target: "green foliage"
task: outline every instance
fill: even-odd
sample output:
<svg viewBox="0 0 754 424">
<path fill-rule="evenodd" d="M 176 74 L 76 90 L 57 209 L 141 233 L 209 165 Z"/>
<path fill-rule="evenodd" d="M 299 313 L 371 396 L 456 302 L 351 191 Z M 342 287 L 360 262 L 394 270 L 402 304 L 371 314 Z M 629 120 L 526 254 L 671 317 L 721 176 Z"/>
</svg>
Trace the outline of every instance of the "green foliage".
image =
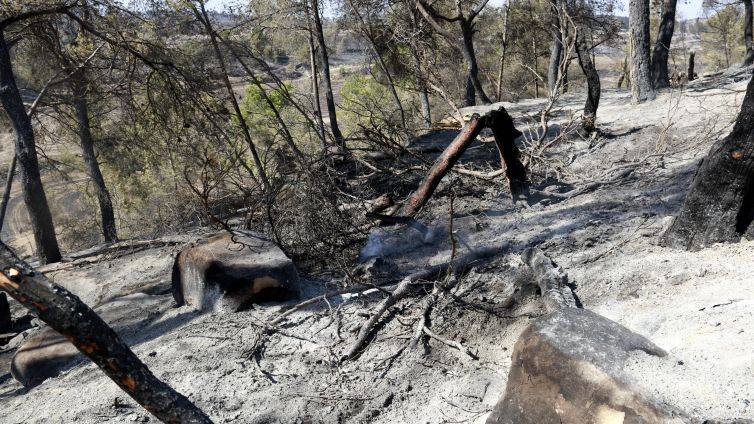
<svg viewBox="0 0 754 424">
<path fill-rule="evenodd" d="M 726 68 L 734 64 L 742 61 L 745 51 L 745 47 L 743 43 L 743 15 L 739 10 L 737 5 L 728 5 L 714 13 L 706 22 L 706 29 L 702 34 L 702 42 L 703 50 L 702 59 L 708 68 L 719 69 Z"/>
<path fill-rule="evenodd" d="M 385 123 L 392 122 L 395 118 L 395 105 L 388 87 L 378 82 L 370 75 L 351 74 L 345 77 L 341 91 L 343 113 L 339 117 L 339 121 L 347 132 L 358 130 L 360 126 L 375 127 L 383 127 Z"/>
</svg>

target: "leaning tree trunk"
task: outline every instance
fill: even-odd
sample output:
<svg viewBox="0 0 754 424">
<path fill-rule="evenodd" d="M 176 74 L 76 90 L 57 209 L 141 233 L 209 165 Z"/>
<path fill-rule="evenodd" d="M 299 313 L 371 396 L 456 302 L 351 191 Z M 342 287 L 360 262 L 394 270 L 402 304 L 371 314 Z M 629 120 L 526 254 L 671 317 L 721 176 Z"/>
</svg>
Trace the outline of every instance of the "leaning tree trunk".
<svg viewBox="0 0 754 424">
<path fill-rule="evenodd" d="M 0 241 L 0 290 L 6 292 L 31 311 L 40 319 L 64 336 L 79 350 L 93 361 L 101 370 L 138 403 L 160 420 L 166 423 L 194 423 L 211 424 L 211 420 L 198 408 L 185 397 L 157 378 L 152 373 L 108 325 L 90 308 L 75 295 L 64 288 L 49 281 L 42 273 L 36 272 L 20 259 L 4 244 Z"/>
<path fill-rule="evenodd" d="M 651 61 L 651 74 L 653 86 L 656 89 L 665 88 L 670 86 L 668 71 L 668 58 L 674 29 L 677 0 L 664 0 L 662 12 L 662 17 L 656 42 L 654 48 Z"/>
<path fill-rule="evenodd" d="M 330 127 L 334 138 L 337 144 L 341 147 L 345 147 L 345 143 L 341 132 L 338 125 L 336 110 L 330 72 L 330 63 L 319 10 L 318 0 L 312 0 L 311 9 L 311 13 L 313 17 L 315 34 L 319 45 L 320 57 L 321 64 L 322 80 L 324 87 L 326 100 L 326 104 L 328 111 Z"/>
<path fill-rule="evenodd" d="M 580 27 L 577 31 L 576 42 L 576 48 L 580 66 L 587 80 L 588 88 L 587 93 L 587 97 L 582 118 L 582 127 L 586 132 L 591 133 L 596 130 L 596 115 L 600 99 L 601 90 L 600 79 L 589 50 L 584 32 Z"/>
<path fill-rule="evenodd" d="M 552 43 L 550 54 L 548 69 L 548 89 L 550 96 L 555 96 L 557 88 L 557 82 L 563 54 L 563 49 L 558 0 L 551 0 L 551 21 Z"/>
<path fill-rule="evenodd" d="M 749 238 L 754 237 L 754 228 L 751 224 L 754 219 L 754 78 L 748 84 L 743 104 L 733 128 L 729 135 L 715 143 L 701 165 L 694 178 L 691 188 L 677 217 L 663 237 L 663 243 L 668 246 L 687 249 L 699 249 L 717 242 L 739 241 L 743 234 Z"/>
<path fill-rule="evenodd" d="M 745 8 L 744 19 L 744 38 L 746 50 L 746 55 L 743 64 L 744 66 L 748 66 L 754 63 L 754 40 L 752 34 L 752 19 L 754 19 L 753 14 L 752 0 L 743 0 Z"/>
<path fill-rule="evenodd" d="M 467 67 L 468 74 L 467 85 L 466 106 L 471 106 L 475 105 L 475 97 L 470 95 L 472 87 L 475 93 L 480 99 L 483 104 L 489 104 L 491 101 L 486 94 L 483 89 L 481 82 L 479 78 L 478 65 L 473 42 L 473 23 L 469 22 L 461 22 L 462 38 L 462 51 Z"/>
<path fill-rule="evenodd" d="M 632 58 L 631 63 L 631 81 L 632 103 L 637 104 L 649 100 L 653 100 L 656 94 L 651 81 L 649 48 L 650 44 L 649 33 L 649 19 L 650 13 L 649 4 L 649 0 L 630 0 L 629 9 L 629 40 Z"/>
<path fill-rule="evenodd" d="M 83 159 L 88 175 L 94 186 L 100 209 L 102 232 L 106 243 L 111 243 L 117 241 L 117 232 L 113 207 L 110 195 L 105 183 L 94 149 L 94 140 L 91 133 L 90 120 L 86 95 L 86 88 L 79 82 L 72 83 L 73 98 L 72 103 L 75 111 Z"/>
<path fill-rule="evenodd" d="M 0 27 L 0 100 L 10 120 L 16 135 L 16 154 L 20 172 L 24 200 L 29 214 L 38 257 L 42 264 L 60 261 L 61 256 L 49 207 L 41 179 L 36 149 L 34 131 L 16 83 L 12 68 L 9 47 L 4 37 L 3 29 Z"/>
</svg>

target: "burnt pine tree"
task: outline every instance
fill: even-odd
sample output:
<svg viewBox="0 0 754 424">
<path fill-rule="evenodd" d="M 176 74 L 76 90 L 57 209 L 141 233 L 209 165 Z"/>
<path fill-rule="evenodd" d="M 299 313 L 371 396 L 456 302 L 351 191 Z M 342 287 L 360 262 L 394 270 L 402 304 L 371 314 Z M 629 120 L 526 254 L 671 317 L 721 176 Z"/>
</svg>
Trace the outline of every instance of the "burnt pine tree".
<svg viewBox="0 0 754 424">
<path fill-rule="evenodd" d="M 461 52 L 468 68 L 464 106 L 472 106 L 476 104 L 476 95 L 485 104 L 492 103 L 483 88 L 479 75 L 478 66 L 473 37 L 475 32 L 475 20 L 487 4 L 488 0 L 483 0 L 465 14 L 459 1 L 456 14 L 451 16 L 442 15 L 430 4 L 426 3 L 422 0 L 416 0 L 416 6 L 426 20 L 436 32 L 451 42 L 452 46 Z M 460 39 L 442 26 L 439 21 L 450 23 L 457 23 L 461 32 Z"/>
<path fill-rule="evenodd" d="M 749 83 L 741 109 L 731 132 L 724 138 L 715 143 L 697 171 L 689 192 L 678 215 L 663 237 L 663 244 L 671 247 L 696 250 L 718 242 L 738 241 L 744 235 L 748 238 L 754 237 L 754 228 L 751 224 L 754 219 L 754 78 Z"/>
<path fill-rule="evenodd" d="M 16 156 L 19 167 L 24 201 L 29 214 L 38 257 L 42 264 L 60 261 L 61 256 L 49 207 L 41 179 L 37 154 L 34 131 L 15 80 L 11 60 L 10 47 L 5 38 L 5 31 L 8 24 L 15 21 L 10 18 L 0 22 L 0 101 L 10 120 L 16 136 Z"/>
<path fill-rule="evenodd" d="M 668 71 L 668 60 L 672 38 L 674 30 L 677 0 L 663 0 L 662 15 L 657 38 L 654 47 L 651 60 L 651 75 L 653 87 L 656 89 L 665 88 L 670 86 Z"/>
<path fill-rule="evenodd" d="M 582 128 L 588 133 L 593 133 L 596 129 L 596 115 L 601 93 L 601 85 L 599 75 L 596 69 L 587 41 L 587 34 L 581 26 L 577 27 L 575 45 L 579 63 L 587 81 L 587 97 L 582 118 Z"/>
<path fill-rule="evenodd" d="M 331 79 L 329 58 L 319 9 L 319 4 L 318 0 L 311 0 L 310 12 L 312 16 L 314 25 L 313 27 L 316 38 L 319 45 L 320 63 L 320 70 L 322 74 L 322 81 L 324 88 L 326 99 L 326 104 L 331 131 L 336 143 L 341 147 L 345 147 L 344 140 L 337 121 L 336 109 Z"/>
<path fill-rule="evenodd" d="M 754 64 L 754 40 L 752 28 L 752 20 L 754 19 L 753 12 L 752 0 L 743 0 L 745 10 L 743 23 L 744 27 L 744 42 L 745 40 L 746 53 L 743 65 L 748 66 Z"/>
<path fill-rule="evenodd" d="M 630 0 L 629 7 L 629 44 L 631 51 L 631 79 L 632 103 L 636 104 L 649 100 L 653 100 L 656 95 L 650 77 L 650 61 L 649 48 L 650 44 L 649 29 L 649 17 L 650 13 L 649 0 Z"/>
</svg>

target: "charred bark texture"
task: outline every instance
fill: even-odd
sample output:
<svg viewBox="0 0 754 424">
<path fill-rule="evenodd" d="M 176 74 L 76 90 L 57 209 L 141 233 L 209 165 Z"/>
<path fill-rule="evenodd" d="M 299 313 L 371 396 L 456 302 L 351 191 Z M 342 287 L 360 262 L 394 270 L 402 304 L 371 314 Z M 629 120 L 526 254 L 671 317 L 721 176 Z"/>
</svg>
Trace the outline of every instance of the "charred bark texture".
<svg viewBox="0 0 754 424">
<path fill-rule="evenodd" d="M 6 292 L 65 337 L 96 364 L 123 390 L 148 411 L 165 423 L 211 423 L 211 420 L 185 397 L 157 378 L 152 373 L 106 323 L 74 294 L 51 282 L 42 273 L 37 273 L 21 260 L 4 244 L 0 241 L 0 289 Z"/>
<path fill-rule="evenodd" d="M 0 231 L 2 230 L 5 220 L 7 208 L 9 201 L 16 169 L 17 159 L 15 153 L 12 157 L 7 176 L 4 190 L 2 200 L 0 203 Z"/>
<path fill-rule="evenodd" d="M 655 89 L 665 88 L 670 86 L 670 82 L 668 72 L 668 60 L 674 29 L 677 0 L 664 0 L 663 4 L 661 21 L 651 60 L 651 72 L 652 82 Z"/>
<path fill-rule="evenodd" d="M 695 176 L 690 190 L 678 215 L 663 237 L 663 244 L 672 247 L 696 250 L 718 242 L 740 241 L 741 235 L 754 236 L 754 226 L 751 225 L 754 218 L 754 78 L 749 82 L 741 110 L 730 134 L 714 144 Z"/>
<path fill-rule="evenodd" d="M 3 28 L 0 26 L 0 100 L 10 120 L 16 135 L 16 155 L 19 167 L 24 200 L 29 214 L 38 257 L 42 264 L 60 261 L 61 256 L 49 207 L 41 179 L 35 142 L 35 137 L 31 121 L 27 113 L 13 74 L 9 47 L 4 38 Z"/>
<path fill-rule="evenodd" d="M 550 0 L 551 18 L 552 43 L 548 67 L 548 88 L 550 95 L 554 95 L 557 89 L 556 86 L 563 53 L 563 49 L 558 0 Z"/>
<path fill-rule="evenodd" d="M 582 127 L 586 132 L 591 133 L 596 130 L 596 116 L 601 94 L 601 85 L 599 76 L 591 56 L 583 30 L 580 27 L 577 31 L 576 42 L 576 48 L 580 66 L 586 78 L 588 86 L 587 93 L 587 97 L 582 118 Z"/>
<path fill-rule="evenodd" d="M 752 28 L 753 13 L 752 0 L 743 0 L 745 12 L 744 15 L 744 38 L 746 50 L 746 53 L 743 65 L 748 66 L 754 64 L 754 40 Z"/>
<path fill-rule="evenodd" d="M 695 52 L 690 52 L 689 56 L 688 65 L 687 75 L 687 79 L 689 82 L 694 80 L 695 78 Z"/>
<path fill-rule="evenodd" d="M 7 298 L 6 294 L 4 292 L 0 292 L 0 333 L 5 333 L 9 332 L 12 328 L 12 322 L 10 308 Z"/>
<path fill-rule="evenodd" d="M 100 209 L 102 231 L 105 242 L 110 243 L 117 241 L 117 234 L 116 225 L 113 207 L 110 195 L 105 183 L 94 149 L 94 139 L 91 132 L 90 120 L 86 95 L 86 87 L 79 82 L 72 84 L 73 96 L 72 103 L 75 111 L 83 159 L 88 175 L 94 186 Z"/>
<path fill-rule="evenodd" d="M 520 159 L 520 153 L 514 141 L 522 134 L 515 127 L 512 119 L 503 107 L 486 113 L 482 118 L 478 114 L 474 114 L 458 135 L 442 153 L 429 171 L 419 188 L 413 192 L 400 210 L 398 215 L 408 217 L 414 216 L 426 203 L 432 195 L 442 179 L 450 170 L 470 145 L 476 138 L 484 127 L 489 127 L 493 132 L 501 159 L 501 164 L 506 170 L 506 174 L 509 180 L 511 192 L 514 199 L 526 189 L 526 170 Z"/>
<path fill-rule="evenodd" d="M 629 7 L 629 40 L 632 58 L 631 63 L 631 81 L 632 103 L 637 104 L 645 101 L 652 100 L 657 96 L 652 85 L 650 71 L 650 54 L 649 19 L 650 13 L 649 4 L 649 0 L 630 0 Z"/>
</svg>

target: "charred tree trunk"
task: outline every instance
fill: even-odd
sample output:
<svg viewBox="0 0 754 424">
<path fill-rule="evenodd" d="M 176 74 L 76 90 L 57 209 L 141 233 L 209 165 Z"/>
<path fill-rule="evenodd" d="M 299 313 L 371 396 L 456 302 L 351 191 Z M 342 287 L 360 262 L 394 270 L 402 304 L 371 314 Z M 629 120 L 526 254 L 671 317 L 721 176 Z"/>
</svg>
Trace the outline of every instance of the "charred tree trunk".
<svg viewBox="0 0 754 424">
<path fill-rule="evenodd" d="M 555 96 L 557 88 L 557 82 L 563 54 L 563 47 L 558 0 L 550 0 L 551 8 L 551 20 L 552 44 L 550 54 L 548 69 L 548 89 L 551 96 Z"/>
<path fill-rule="evenodd" d="M 6 292 L 31 311 L 39 318 L 68 339 L 73 345 L 100 367 L 101 370 L 138 403 L 160 420 L 166 423 L 211 423 L 211 420 L 185 397 L 157 378 L 152 373 L 106 323 L 74 294 L 48 280 L 43 274 L 36 272 L 14 254 L 7 246 L 0 242 L 0 289 Z"/>
<path fill-rule="evenodd" d="M 692 82 L 695 78 L 695 52 L 690 52 L 689 57 L 687 75 L 687 80 Z"/>
<path fill-rule="evenodd" d="M 579 28 L 577 32 L 576 41 L 576 48 L 580 66 L 586 78 L 588 87 L 587 92 L 587 97 L 582 118 L 582 128 L 588 133 L 593 133 L 596 129 L 596 115 L 600 100 L 601 90 L 600 78 L 593 61 L 583 31 Z"/>
<path fill-rule="evenodd" d="M 0 231 L 2 230 L 5 220 L 7 208 L 9 202 L 12 189 L 13 180 L 15 175 L 17 160 L 15 153 L 12 157 L 7 176 L 3 195 L 2 200 L 0 204 Z"/>
<path fill-rule="evenodd" d="M 461 22 L 462 38 L 462 51 L 467 67 L 468 74 L 467 83 L 466 106 L 472 106 L 476 104 L 475 97 L 470 93 L 474 92 L 480 99 L 483 104 L 487 104 L 492 103 L 485 93 L 479 78 L 478 65 L 473 40 L 474 26 L 473 22 L 468 22 L 464 20 Z"/>
<path fill-rule="evenodd" d="M 652 82 L 655 89 L 665 88 L 670 86 L 668 71 L 668 60 L 674 29 L 677 0 L 664 0 L 663 5 L 661 22 L 659 27 L 659 31 L 653 51 L 651 62 L 651 72 Z"/>
<path fill-rule="evenodd" d="M 336 142 L 341 148 L 345 148 L 345 143 L 341 132 L 338 125 L 336 109 L 330 73 L 330 68 L 329 57 L 322 24 L 320 16 L 318 0 L 312 0 L 311 9 L 311 13 L 313 17 L 315 34 L 319 45 L 320 58 L 321 64 L 322 79 L 324 86 L 326 101 L 331 131 Z"/>
<path fill-rule="evenodd" d="M 41 179 L 32 124 L 24 105 L 13 74 L 9 47 L 4 38 L 4 28 L 0 28 L 0 100 L 10 120 L 16 135 L 16 154 L 19 166 L 24 199 L 31 221 L 31 226 L 40 263 L 44 264 L 59 261 L 61 256 L 49 207 Z"/>
<path fill-rule="evenodd" d="M 701 165 L 695 176 L 690 190 L 678 215 L 663 238 L 663 243 L 668 246 L 687 249 L 699 249 L 717 242 L 739 241 L 743 234 L 750 238 L 754 237 L 754 228 L 751 224 L 754 219 L 754 78 L 749 82 L 742 107 L 732 130 L 729 135 L 715 143 Z"/>
<path fill-rule="evenodd" d="M 82 154 L 87 173 L 94 186 L 100 209 L 102 231 L 105 242 L 110 243 L 117 241 L 117 235 L 115 218 L 111 198 L 103 177 L 94 149 L 94 140 L 91 131 L 88 104 L 86 96 L 86 87 L 79 82 L 75 82 L 72 86 L 73 96 L 72 103 L 75 111 Z"/>
<path fill-rule="evenodd" d="M 12 318 L 10 310 L 10 306 L 7 299 L 5 292 L 0 292 L 0 333 L 9 333 L 12 329 Z"/>
<path fill-rule="evenodd" d="M 651 82 L 649 47 L 650 43 L 649 32 L 649 0 L 630 0 L 629 7 L 629 40 L 632 58 L 631 63 L 631 77 L 632 103 L 635 104 L 654 99 L 656 94 Z"/>
<path fill-rule="evenodd" d="M 743 64 L 745 66 L 750 66 L 754 61 L 754 41 L 752 27 L 753 13 L 752 0 L 743 0 L 745 8 L 744 19 L 744 38 L 746 50 L 745 58 Z"/>
<path fill-rule="evenodd" d="M 518 196 L 526 186 L 526 170 L 519 158 L 520 154 L 514 140 L 522 134 L 515 127 L 512 119 L 504 107 L 487 113 L 482 118 L 478 114 L 474 114 L 458 135 L 443 152 L 428 172 L 420 187 L 412 193 L 399 212 L 400 216 L 414 216 L 427 202 L 442 179 L 451 169 L 466 150 L 479 134 L 484 127 L 492 129 L 501 159 L 501 166 L 505 167 L 514 199 Z"/>
</svg>

